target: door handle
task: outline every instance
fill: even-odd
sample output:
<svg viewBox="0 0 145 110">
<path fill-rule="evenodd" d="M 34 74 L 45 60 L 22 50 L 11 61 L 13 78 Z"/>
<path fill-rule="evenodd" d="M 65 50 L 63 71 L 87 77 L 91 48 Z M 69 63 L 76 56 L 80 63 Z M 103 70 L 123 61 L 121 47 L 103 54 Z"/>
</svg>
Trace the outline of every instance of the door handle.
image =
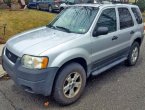
<svg viewBox="0 0 145 110">
<path fill-rule="evenodd" d="M 117 36 L 113 36 L 112 40 L 117 40 L 119 38 Z"/>
<path fill-rule="evenodd" d="M 136 32 L 132 31 L 131 30 L 130 34 L 134 34 Z"/>
</svg>

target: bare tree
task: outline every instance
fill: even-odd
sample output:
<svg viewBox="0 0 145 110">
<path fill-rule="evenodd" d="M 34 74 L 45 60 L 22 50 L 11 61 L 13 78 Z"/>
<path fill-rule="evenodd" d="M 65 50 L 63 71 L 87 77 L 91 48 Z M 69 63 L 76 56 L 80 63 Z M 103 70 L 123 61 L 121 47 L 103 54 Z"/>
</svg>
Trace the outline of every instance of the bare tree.
<svg viewBox="0 0 145 110">
<path fill-rule="evenodd" d="M 136 4 L 138 0 L 135 0 L 135 4 Z"/>
<path fill-rule="evenodd" d="M 24 9 L 26 5 L 26 4 L 25 0 L 18 0 L 19 4 L 21 5 L 21 9 Z"/>
</svg>

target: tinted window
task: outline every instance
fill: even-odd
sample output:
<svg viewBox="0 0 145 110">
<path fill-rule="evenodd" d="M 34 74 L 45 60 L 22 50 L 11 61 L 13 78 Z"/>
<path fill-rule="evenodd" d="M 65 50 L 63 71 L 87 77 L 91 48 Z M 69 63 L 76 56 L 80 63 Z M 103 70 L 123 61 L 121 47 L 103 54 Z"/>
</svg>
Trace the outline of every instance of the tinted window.
<svg viewBox="0 0 145 110">
<path fill-rule="evenodd" d="M 116 31 L 117 27 L 116 18 L 116 13 L 114 8 L 109 8 L 111 9 L 107 9 L 103 11 L 97 23 L 97 24 L 96 28 L 103 27 L 108 27 L 109 31 L 109 32 L 113 32 Z"/>
<path fill-rule="evenodd" d="M 135 17 L 138 24 L 141 24 L 142 22 L 142 18 L 140 12 L 138 8 L 132 8 L 132 12 L 133 12 Z"/>
<path fill-rule="evenodd" d="M 130 27 L 134 25 L 132 17 L 128 9 L 126 8 L 118 8 L 120 21 L 120 29 L 122 29 Z"/>
<path fill-rule="evenodd" d="M 68 3 L 75 3 L 75 0 L 67 0 Z"/>
</svg>

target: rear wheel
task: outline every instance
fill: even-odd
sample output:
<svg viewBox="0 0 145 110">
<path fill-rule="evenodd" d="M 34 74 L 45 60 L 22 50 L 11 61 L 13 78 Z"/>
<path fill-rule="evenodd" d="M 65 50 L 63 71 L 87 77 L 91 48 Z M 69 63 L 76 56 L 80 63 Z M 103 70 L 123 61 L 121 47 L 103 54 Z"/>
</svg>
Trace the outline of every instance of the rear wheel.
<svg viewBox="0 0 145 110">
<path fill-rule="evenodd" d="M 52 6 L 48 6 L 48 11 L 51 12 L 53 11 Z"/>
<path fill-rule="evenodd" d="M 59 76 L 58 76 L 55 84 L 54 91 L 53 95 L 55 100 L 60 104 L 63 105 L 67 105 L 72 103 L 79 99 L 85 87 L 86 81 L 86 74 L 84 69 L 80 64 L 76 63 L 72 63 L 68 65 L 67 65 L 60 71 Z"/>
<path fill-rule="evenodd" d="M 128 57 L 128 58 L 125 62 L 127 66 L 131 66 L 135 65 L 138 59 L 140 50 L 140 47 L 138 42 L 134 42 L 132 46 L 131 47 Z"/>
</svg>

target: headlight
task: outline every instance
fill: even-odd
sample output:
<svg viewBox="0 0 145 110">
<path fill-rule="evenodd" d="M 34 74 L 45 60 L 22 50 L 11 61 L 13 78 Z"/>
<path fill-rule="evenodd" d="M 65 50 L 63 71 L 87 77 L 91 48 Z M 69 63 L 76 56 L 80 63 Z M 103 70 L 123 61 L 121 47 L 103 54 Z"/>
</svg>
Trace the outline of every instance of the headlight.
<svg viewBox="0 0 145 110">
<path fill-rule="evenodd" d="M 47 68 L 48 62 L 48 58 L 46 57 L 37 57 L 28 55 L 24 55 L 22 58 L 21 62 L 24 67 L 32 69 L 43 69 Z"/>
</svg>

